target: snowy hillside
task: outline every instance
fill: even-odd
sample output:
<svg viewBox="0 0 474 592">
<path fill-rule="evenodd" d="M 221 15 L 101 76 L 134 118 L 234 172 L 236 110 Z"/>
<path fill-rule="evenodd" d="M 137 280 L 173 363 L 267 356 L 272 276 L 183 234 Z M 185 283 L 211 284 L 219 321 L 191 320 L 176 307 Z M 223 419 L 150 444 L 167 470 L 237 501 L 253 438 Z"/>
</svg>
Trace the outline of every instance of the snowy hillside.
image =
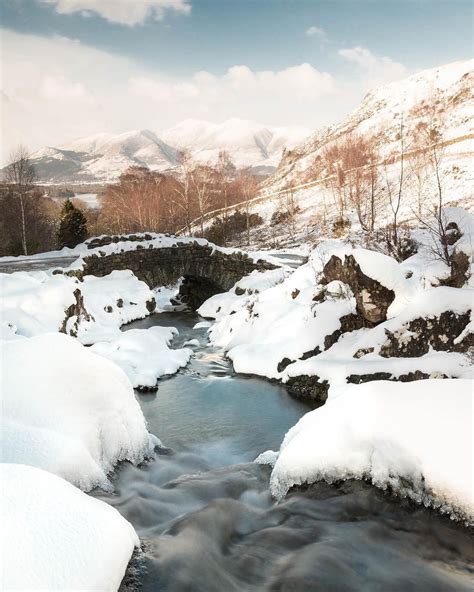
<svg viewBox="0 0 474 592">
<path fill-rule="evenodd" d="M 146 166 L 153 170 L 163 171 L 174 167 L 177 163 L 177 151 L 186 148 L 201 162 L 212 162 L 216 160 L 220 150 L 227 150 L 231 155 L 236 165 L 240 167 L 255 167 L 257 171 L 273 172 L 278 164 L 284 149 L 294 145 L 308 135 L 308 130 L 297 128 L 269 128 L 257 123 L 233 118 L 221 124 L 190 119 L 162 132 L 159 137 L 149 130 L 137 130 L 116 135 L 103 133 L 78 139 L 60 147 L 45 147 L 32 154 L 32 159 L 40 178 L 44 182 L 89 182 L 114 180 L 128 167 L 134 165 Z"/>
<path fill-rule="evenodd" d="M 344 139 L 350 134 L 370 136 L 379 150 L 382 157 L 389 156 L 398 146 L 401 118 L 407 134 L 416 128 L 418 123 L 427 117 L 431 109 L 441 121 L 443 129 L 443 141 L 456 141 L 455 152 L 461 154 L 467 152 L 472 155 L 472 138 L 474 130 L 472 115 L 474 104 L 473 86 L 474 68 L 474 60 L 453 63 L 421 72 L 400 81 L 394 82 L 373 90 L 367 94 L 357 109 L 340 122 L 317 131 L 309 139 L 285 154 L 276 173 L 266 184 L 266 188 L 271 191 L 282 187 L 289 182 L 302 182 L 315 180 L 315 162 L 331 144 Z M 413 147 L 407 142 L 407 150 Z"/>
<path fill-rule="evenodd" d="M 386 85 L 368 93 L 357 109 L 342 121 L 315 133 L 307 141 L 284 153 L 282 160 L 275 173 L 260 185 L 260 190 L 250 205 L 250 211 L 261 216 L 262 223 L 253 230 L 252 243 L 260 247 L 267 243 L 274 246 L 295 245 L 333 234 L 335 224 L 343 225 L 337 231 L 337 236 L 365 231 L 378 231 L 393 223 L 393 210 L 389 200 L 400 197 L 396 217 L 402 225 L 419 226 L 420 219 L 429 220 L 438 206 L 441 191 L 443 204 L 472 208 L 474 189 L 474 126 L 472 116 L 474 109 L 473 79 L 474 60 L 450 64 L 418 73 L 404 80 Z M 208 225 L 223 212 L 218 211 L 207 218 Z M 429 136 L 435 130 L 435 143 Z M 237 246 L 242 242 L 241 238 L 233 241 Z"/>
</svg>

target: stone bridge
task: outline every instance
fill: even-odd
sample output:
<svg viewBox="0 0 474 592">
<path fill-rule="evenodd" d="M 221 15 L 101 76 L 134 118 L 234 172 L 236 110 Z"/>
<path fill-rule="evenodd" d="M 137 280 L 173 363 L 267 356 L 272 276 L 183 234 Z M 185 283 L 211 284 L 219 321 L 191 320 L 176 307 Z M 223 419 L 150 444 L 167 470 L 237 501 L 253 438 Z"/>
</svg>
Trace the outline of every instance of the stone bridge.
<svg viewBox="0 0 474 592">
<path fill-rule="evenodd" d="M 179 278 L 184 278 L 180 290 L 180 299 L 196 310 L 207 298 L 215 294 L 227 291 L 244 276 L 255 270 L 264 270 L 275 269 L 275 265 L 261 259 L 256 261 L 245 253 L 239 252 L 226 253 L 216 249 L 211 245 L 192 242 L 179 242 L 172 246 L 153 248 L 148 248 L 138 245 L 135 249 L 107 255 L 94 254 L 84 257 L 83 275 L 105 276 L 114 270 L 131 270 L 141 280 L 147 283 L 150 288 L 177 283 Z"/>
</svg>

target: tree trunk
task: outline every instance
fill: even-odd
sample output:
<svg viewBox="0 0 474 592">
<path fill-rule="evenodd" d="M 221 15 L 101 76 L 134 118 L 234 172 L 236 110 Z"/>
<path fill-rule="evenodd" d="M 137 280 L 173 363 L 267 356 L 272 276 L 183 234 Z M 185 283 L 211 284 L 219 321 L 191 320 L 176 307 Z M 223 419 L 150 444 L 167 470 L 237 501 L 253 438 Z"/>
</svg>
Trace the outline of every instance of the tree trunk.
<svg viewBox="0 0 474 592">
<path fill-rule="evenodd" d="M 25 213 L 24 206 L 23 197 L 20 192 L 19 197 L 21 211 L 22 225 L 22 243 L 23 253 L 26 257 L 28 254 L 27 249 L 26 234 L 26 230 Z"/>
</svg>

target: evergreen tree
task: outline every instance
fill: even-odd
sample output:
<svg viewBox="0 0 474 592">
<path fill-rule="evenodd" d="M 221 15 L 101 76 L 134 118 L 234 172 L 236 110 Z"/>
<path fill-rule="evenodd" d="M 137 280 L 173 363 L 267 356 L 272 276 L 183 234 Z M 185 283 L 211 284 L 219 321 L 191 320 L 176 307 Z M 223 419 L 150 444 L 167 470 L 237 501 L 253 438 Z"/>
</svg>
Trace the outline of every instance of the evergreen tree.
<svg viewBox="0 0 474 592">
<path fill-rule="evenodd" d="M 57 231 L 57 246 L 60 249 L 66 246 L 72 248 L 84 241 L 87 237 L 87 220 L 82 211 L 75 207 L 69 199 L 67 199 L 64 204 L 61 213 L 59 227 Z"/>
</svg>

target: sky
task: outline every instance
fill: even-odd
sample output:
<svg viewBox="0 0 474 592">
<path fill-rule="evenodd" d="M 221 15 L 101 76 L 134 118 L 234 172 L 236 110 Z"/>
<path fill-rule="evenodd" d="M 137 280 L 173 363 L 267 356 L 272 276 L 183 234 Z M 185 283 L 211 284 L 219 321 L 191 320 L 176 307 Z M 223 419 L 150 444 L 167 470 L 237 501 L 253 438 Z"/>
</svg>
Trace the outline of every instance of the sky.
<svg viewBox="0 0 474 592">
<path fill-rule="evenodd" d="M 427 68 L 473 57 L 473 2 L 467 0 L 47 0 L 0 0 L 1 92 L 2 163 L 20 141 L 32 151 L 42 146 L 58 146 L 76 138 L 102 132 L 117 133 L 134 129 L 150 129 L 157 133 L 187 118 L 203 119 L 219 123 L 231 117 L 254 120 L 266 125 L 303 127 L 312 130 L 334 122 L 355 108 L 368 90 Z"/>
</svg>

